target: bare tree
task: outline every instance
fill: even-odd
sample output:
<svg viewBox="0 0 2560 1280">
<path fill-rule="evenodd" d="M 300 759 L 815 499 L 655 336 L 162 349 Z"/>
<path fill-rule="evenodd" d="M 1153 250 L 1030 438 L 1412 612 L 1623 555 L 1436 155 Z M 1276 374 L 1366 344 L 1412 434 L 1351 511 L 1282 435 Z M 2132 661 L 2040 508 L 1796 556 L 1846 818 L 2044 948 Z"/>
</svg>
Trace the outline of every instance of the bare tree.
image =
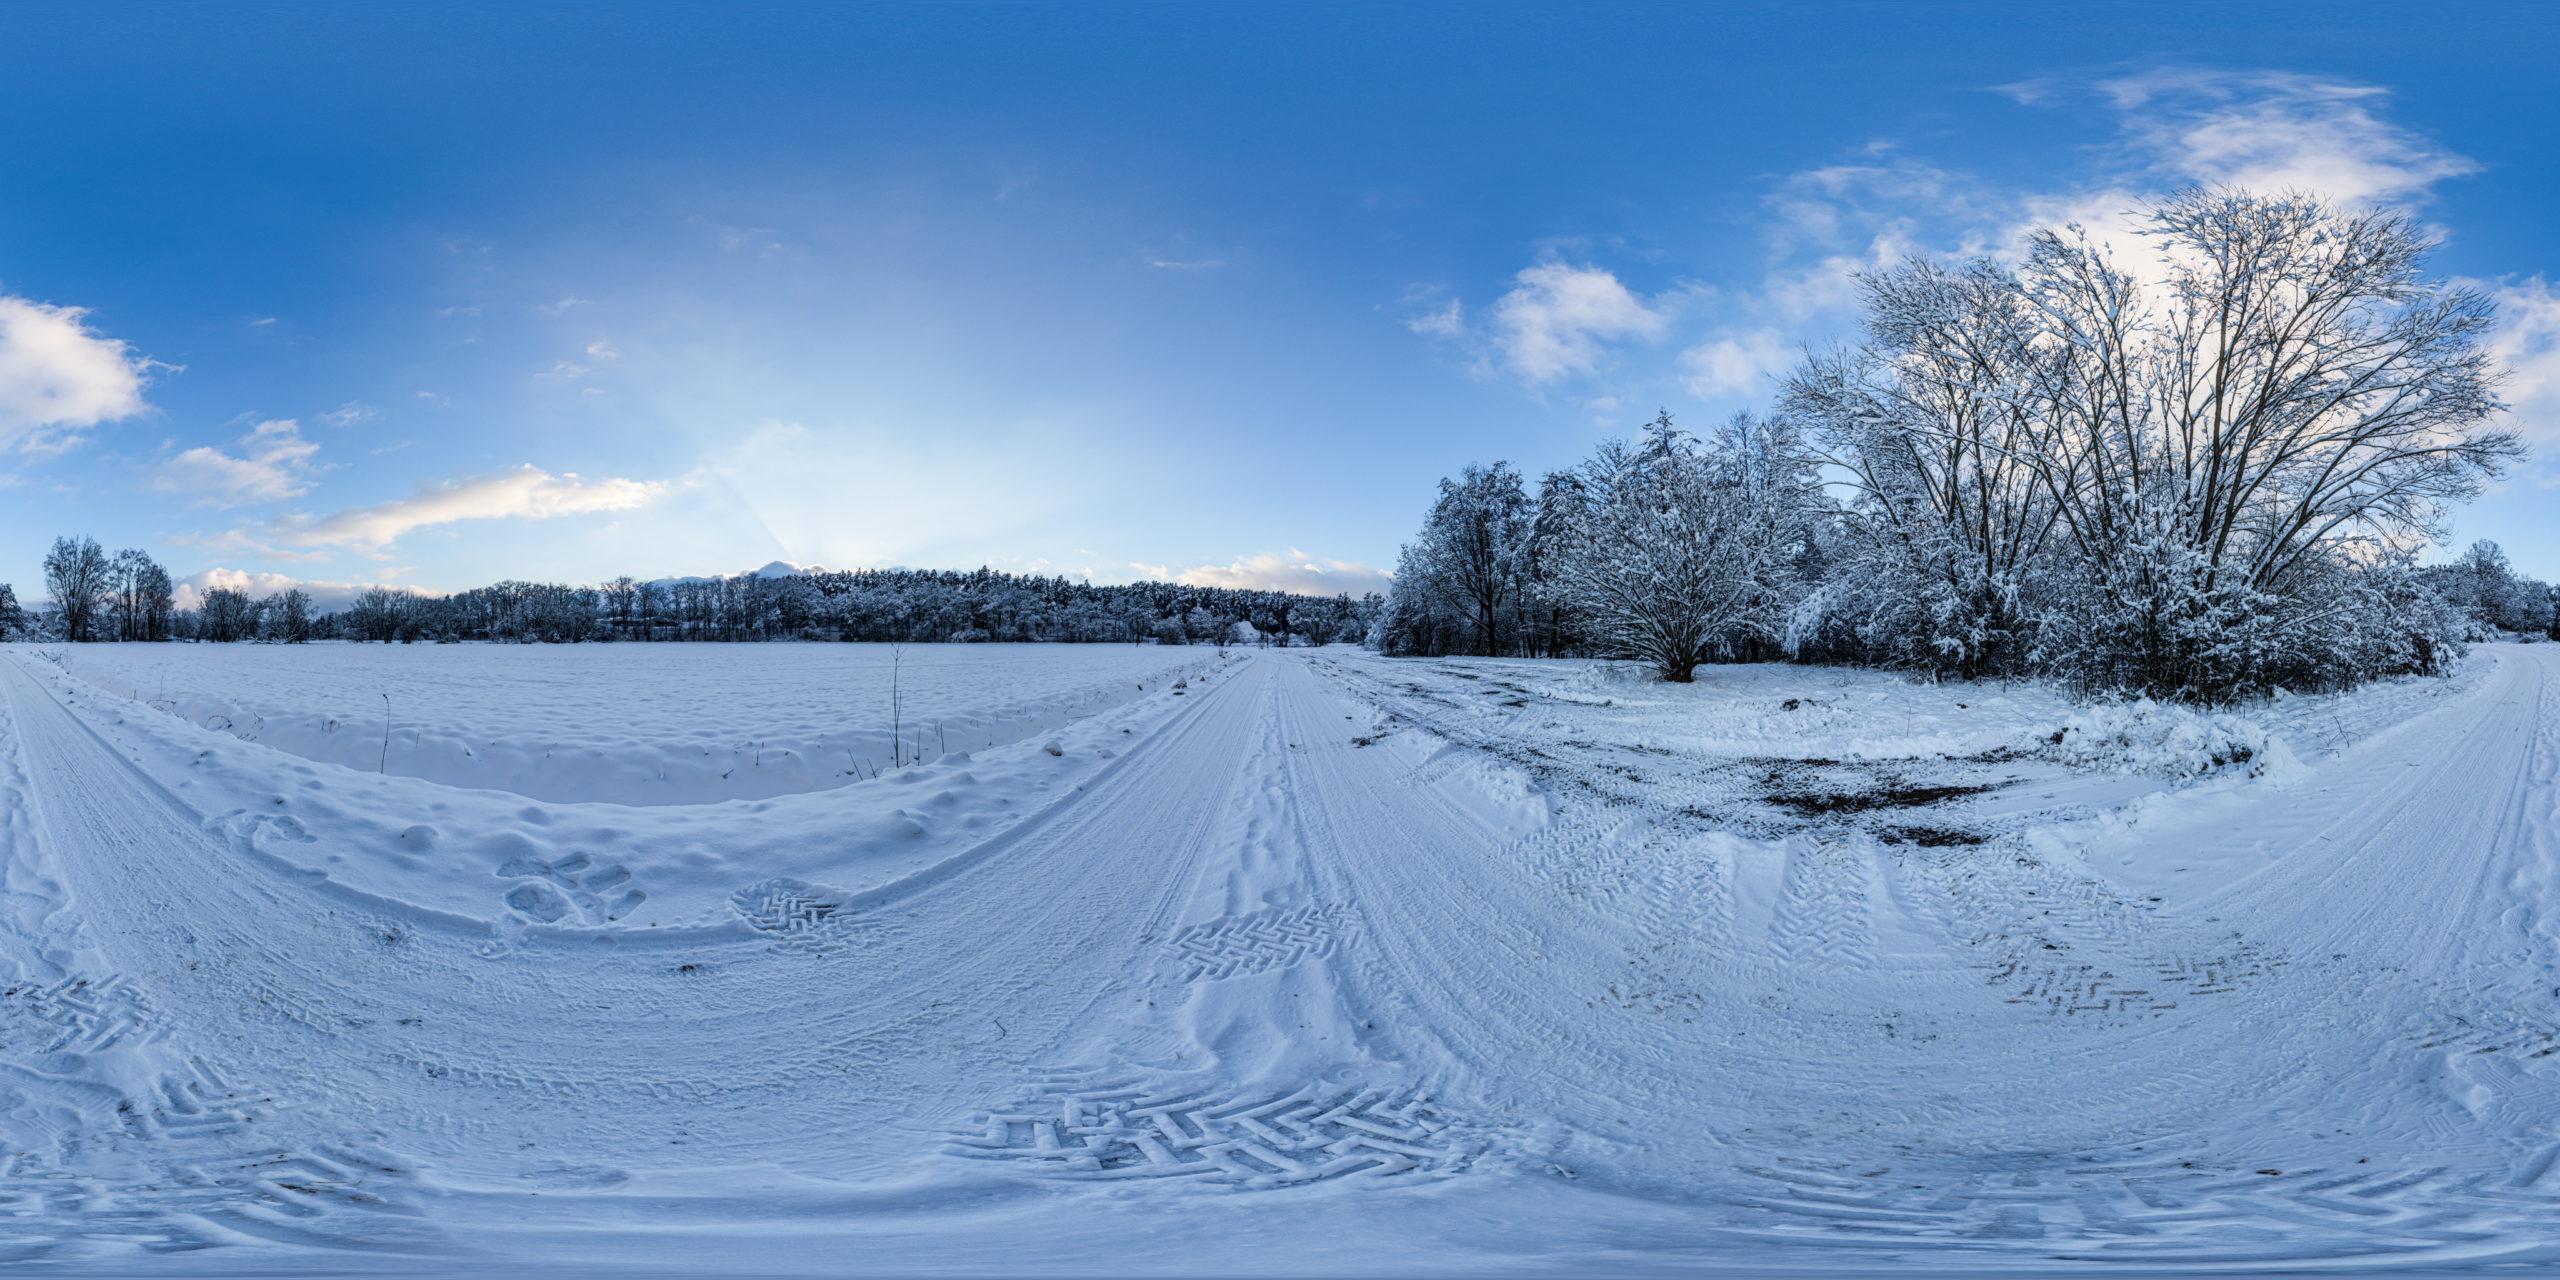
<svg viewBox="0 0 2560 1280">
<path fill-rule="evenodd" d="M 262 604 L 260 612 L 271 639 L 290 644 L 308 643 L 312 628 L 310 597 L 302 588 L 293 587 L 271 597 Z"/>
<path fill-rule="evenodd" d="M 230 588 L 213 588 L 205 593 L 199 612 L 199 639 L 211 642 L 229 643 L 250 640 L 256 638 L 258 606 L 243 592 Z"/>
<path fill-rule="evenodd" d="M 138 634 L 133 638 L 151 641 L 164 641 L 171 638 L 174 613 L 174 584 L 164 567 L 144 555 L 131 584 Z"/>
<path fill-rule="evenodd" d="M 626 636 L 636 620 L 640 594 L 639 585 L 627 574 L 613 579 L 602 589 L 616 632 Z"/>
<path fill-rule="evenodd" d="M 97 611 L 110 586 L 111 564 L 109 556 L 93 538 L 57 537 L 43 563 L 47 590 L 60 617 L 63 640 L 83 643 L 96 638 Z"/>
</svg>

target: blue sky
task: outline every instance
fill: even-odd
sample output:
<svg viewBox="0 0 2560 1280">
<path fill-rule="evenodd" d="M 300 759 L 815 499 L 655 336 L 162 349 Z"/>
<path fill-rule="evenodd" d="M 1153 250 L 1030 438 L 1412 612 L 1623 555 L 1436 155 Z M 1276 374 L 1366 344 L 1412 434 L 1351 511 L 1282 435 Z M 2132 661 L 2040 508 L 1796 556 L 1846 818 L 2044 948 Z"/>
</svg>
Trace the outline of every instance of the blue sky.
<svg viewBox="0 0 2560 1280">
<path fill-rule="evenodd" d="M 1848 333 L 1847 273 L 1902 252 L 1994 251 L 2033 221 L 2117 219 L 2145 194 L 2198 180 L 2297 185 L 2415 209 L 2447 239 L 2437 268 L 2500 292 L 2518 425 L 2542 445 L 2534 463 L 2457 519 L 2454 538 L 2495 537 L 2524 571 L 2560 578 L 2560 317 L 2555 9 L 2547 6 L 1576 5 L 10 6 L 0 12 L 0 581 L 32 587 L 43 546 L 59 532 L 148 549 L 193 583 L 386 582 L 449 590 L 508 576 L 576 580 L 740 570 L 768 561 L 1005 569 L 1354 591 L 1377 585 L 1442 474 L 1493 457 L 1545 471 L 1664 408 L 1701 422 L 1766 400 L 1795 349 Z"/>
</svg>

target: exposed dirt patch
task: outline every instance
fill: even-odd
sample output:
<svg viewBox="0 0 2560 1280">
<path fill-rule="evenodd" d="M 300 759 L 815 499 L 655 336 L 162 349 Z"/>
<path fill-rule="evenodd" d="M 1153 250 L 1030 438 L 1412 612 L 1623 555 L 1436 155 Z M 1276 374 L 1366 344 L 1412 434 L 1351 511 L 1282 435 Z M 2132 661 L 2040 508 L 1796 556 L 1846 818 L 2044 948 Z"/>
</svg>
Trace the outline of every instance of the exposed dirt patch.
<svg viewBox="0 0 2560 1280">
<path fill-rule="evenodd" d="M 1876 833 L 1880 842 L 1886 844 L 1909 844 L 1924 847 L 1945 847 L 1978 845 L 1987 842 L 1984 835 L 1957 829 L 1919 826 L 1897 826 L 1878 829 Z"/>
<path fill-rule="evenodd" d="M 1874 788 L 1850 792 L 1819 792 L 1773 793 L 1766 798 L 1770 803 L 1809 817 L 1856 813 L 1877 809 L 1922 807 L 1995 789 L 1988 785 L 1895 786 L 1880 784 Z"/>
</svg>

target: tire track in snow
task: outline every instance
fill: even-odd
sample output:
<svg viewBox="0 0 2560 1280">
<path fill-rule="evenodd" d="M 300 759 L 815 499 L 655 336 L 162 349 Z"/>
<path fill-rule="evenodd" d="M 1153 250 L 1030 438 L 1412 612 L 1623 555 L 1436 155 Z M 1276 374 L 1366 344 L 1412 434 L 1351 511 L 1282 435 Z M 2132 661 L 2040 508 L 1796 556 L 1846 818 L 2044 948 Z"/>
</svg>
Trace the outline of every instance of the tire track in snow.
<svg viewBox="0 0 2560 1280">
<path fill-rule="evenodd" d="M 1731 983 L 1687 1011 L 1715 1035 L 1547 1018 L 1538 993 L 1602 970 L 1598 928 L 1560 932 L 1457 816 L 1401 816 L 1344 752 L 1298 789 L 1349 810 L 1330 825 L 1349 899 L 1374 916 L 1365 933 L 1393 953 L 1363 958 L 1362 979 L 1404 990 L 1459 1058 L 1508 1106 L 1622 1140 L 1616 1156 L 1671 1176 L 1654 1186 L 1726 1186 L 1737 1230 L 1755 1238 L 1904 1250 L 1914 1245 L 2189 1260 L 2388 1254 L 2432 1258 L 2478 1256 L 2547 1236 L 2554 1212 L 2550 1123 L 2560 1091 L 2502 1066 L 2510 1051 L 2560 1038 L 2482 1010 L 2539 982 L 2548 1008 L 2550 931 L 2535 932 L 2554 880 L 2552 763 L 2560 721 L 2547 657 L 2525 650 L 2491 693 L 2449 706 L 2402 736 L 2408 759 L 2371 744 L 2328 774 L 2335 798 L 2268 796 L 2309 816 L 2284 860 L 2219 899 L 2157 910 L 2074 868 L 2024 855 L 2012 844 L 1885 851 L 1887 885 L 1940 933 L 1946 964 L 1898 974 L 1869 973 L 1856 912 L 1881 905 L 1857 891 L 1848 860 L 1790 859 L 1770 932 L 1781 953 L 1824 960 L 1762 968 L 1729 954 L 1719 970 Z M 2394 1089 L 2433 1059 L 2393 1047 L 2411 1012 L 2434 1008 L 2485 1029 L 2435 1106 Z M 1886 1025 L 1895 1046 L 1859 1042 L 1859 1017 L 1901 996 L 1928 1012 Z M 1761 1160 L 1729 1163 L 1661 1148 L 1662 1125 L 1702 1134 L 1692 1147 L 1762 1150 Z M 2503 955 L 2519 981 L 2494 994 L 2432 976 L 2472 973 Z M 1885 1073 L 1900 1082 L 1885 1116 L 1825 1102 L 1866 1097 Z M 1677 1060 L 1725 1094 L 1690 1088 L 1656 1063 Z M 2306 1146 L 2278 1158 L 2248 1147 L 2269 1133 Z M 2431 744 L 2476 745 L 2462 758 L 2426 758 Z M 2459 1152 L 2458 1164 L 2432 1171 L 2409 1160 Z M 1484 919 L 1505 923 L 1498 937 L 1469 936 Z M 2017 1151 L 1989 1160 L 1960 1149 Z"/>
<path fill-rule="evenodd" d="M 1007 1099 L 974 1114 L 947 1139 L 945 1154 L 1025 1174 L 1073 1180 L 1171 1179 L 1235 1190 L 1257 1190 L 1339 1179 L 1400 1184 L 1469 1168 L 1491 1140 L 1480 1126 L 1441 1105 L 1430 1074 L 1374 1052 L 1375 1018 L 1347 1002 L 1334 974 L 1334 958 L 1359 940 L 1360 918 L 1326 895 L 1309 874 L 1302 816 L 1286 763 L 1305 749 L 1267 663 L 1260 663 L 1255 745 L 1222 788 L 1226 815 L 1199 860 L 1176 918 L 1189 921 L 1162 938 L 1156 980 L 1074 1067 L 1039 1071 Z"/>
<path fill-rule="evenodd" d="M 1185 926 L 1175 932 L 1168 943 L 1183 965 L 1182 981 L 1223 980 L 1291 966 L 1331 954 L 1335 944 L 1334 912 L 1325 907 L 1303 906 L 1291 908 L 1276 908 Z"/>
<path fill-rule="evenodd" d="M 188 1050 L 188 1033 L 156 1007 L 144 980 L 116 969 L 97 943 L 108 922 L 81 908 L 46 844 L 31 799 L 18 719 L 0 699 L 0 972 L 0 1245 L 0 1261 L 75 1263 L 131 1253 L 168 1253 L 244 1244 L 331 1248 L 428 1243 L 406 1161 L 212 1066 Z"/>
<path fill-rule="evenodd" d="M 1064 1073 L 1044 1090 L 1011 1106 L 973 1117 L 980 1131 L 955 1137 L 947 1150 L 958 1157 L 1012 1163 L 1050 1176 L 1087 1179 L 1196 1178 L 1260 1189 L 1346 1177 L 1375 1180 L 1402 1174 L 1451 1174 L 1466 1168 L 1475 1153 L 1456 1120 L 1437 1109 L 1428 1093 L 1352 1083 L 1315 1082 L 1272 1098 L 1250 1093 L 1168 1091 L 1141 1084 L 1099 1084 Z"/>
</svg>

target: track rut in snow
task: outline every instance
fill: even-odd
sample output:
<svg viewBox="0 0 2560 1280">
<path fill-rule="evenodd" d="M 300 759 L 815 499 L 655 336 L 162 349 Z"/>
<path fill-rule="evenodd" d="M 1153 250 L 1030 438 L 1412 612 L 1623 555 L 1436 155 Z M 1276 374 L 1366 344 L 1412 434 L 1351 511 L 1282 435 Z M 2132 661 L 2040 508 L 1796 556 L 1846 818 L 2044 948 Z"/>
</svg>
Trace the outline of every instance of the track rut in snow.
<svg viewBox="0 0 2560 1280">
<path fill-rule="evenodd" d="M 1433 812 L 1436 789 L 1466 773 L 1446 749 L 1400 777 L 1378 754 L 1341 750 L 1309 757 L 1298 788 L 1338 853 L 1336 897 L 1361 905 L 1379 949 L 1347 972 L 1431 1010 L 1431 1035 L 1496 1084 L 1512 1119 L 1560 1122 L 1599 1147 L 1569 1162 L 1640 1187 L 1729 1187 L 1736 1228 L 1795 1243 L 2190 1259 L 2338 1255 L 2460 1258 L 2528 1247 L 2554 1209 L 2548 1163 L 2560 1101 L 2559 1036 L 2526 1008 L 2555 988 L 2549 889 L 2518 869 L 2551 871 L 2560 687 L 2542 650 L 2522 650 L 2477 694 L 2339 759 L 2309 795 L 2270 792 L 2268 838 L 2292 845 L 2269 869 L 2211 898 L 2164 904 L 2009 838 L 1937 845 L 1796 836 L 1725 851 L 1728 890 L 1702 901 L 1697 936 L 1723 939 L 1637 981 L 1624 943 L 1677 864 L 1630 851 L 1699 836 L 1674 787 L 1598 787 L 1524 842 L 1480 837 L 1458 806 Z M 1712 1142 L 1685 1150 L 1660 1138 L 1669 1115 Z"/>
</svg>

